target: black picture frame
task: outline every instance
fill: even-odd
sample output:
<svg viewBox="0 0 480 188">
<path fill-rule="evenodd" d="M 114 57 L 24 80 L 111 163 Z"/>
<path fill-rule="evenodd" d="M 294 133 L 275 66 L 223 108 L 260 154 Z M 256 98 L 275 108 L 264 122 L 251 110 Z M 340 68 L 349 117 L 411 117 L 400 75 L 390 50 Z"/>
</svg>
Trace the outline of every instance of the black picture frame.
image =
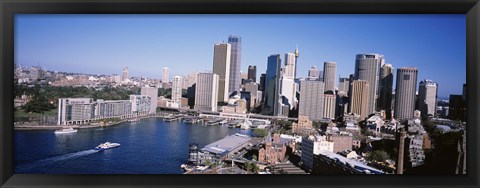
<svg viewBox="0 0 480 188">
<path fill-rule="evenodd" d="M 38 1 L 26 0 L 3 0 L 0 2 L 1 26 L 0 101 L 0 184 L 4 187 L 139 187 L 247 187 L 370 187 L 374 186 L 381 187 L 389 186 L 396 187 L 478 187 L 478 138 L 479 134 L 478 123 L 479 105 L 478 96 L 480 75 L 479 71 L 480 15 L 480 3 L 476 0 L 319 0 L 247 0 L 243 1 L 229 0 L 158 0 L 154 1 L 140 0 L 49 0 Z M 467 175 L 430 175 L 408 176 L 384 175 L 327 176 L 283 175 L 242 175 L 100 175 L 51 175 L 29 174 L 13 174 L 13 108 L 13 104 L 14 20 L 14 14 L 30 14 L 28 13 L 43 14 L 194 14 L 346 14 L 466 14 L 467 28 L 467 107 Z"/>
</svg>

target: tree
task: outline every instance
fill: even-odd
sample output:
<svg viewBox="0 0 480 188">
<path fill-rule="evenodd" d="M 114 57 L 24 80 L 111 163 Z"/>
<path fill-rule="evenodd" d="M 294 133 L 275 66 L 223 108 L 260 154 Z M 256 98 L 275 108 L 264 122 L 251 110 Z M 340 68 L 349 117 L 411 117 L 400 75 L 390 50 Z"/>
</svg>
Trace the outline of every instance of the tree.
<svg viewBox="0 0 480 188">
<path fill-rule="evenodd" d="M 252 160 L 257 161 L 258 159 L 259 158 L 255 155 L 253 155 L 252 158 Z"/>
<path fill-rule="evenodd" d="M 268 134 L 266 130 L 264 129 L 255 129 L 253 132 L 254 136 L 257 137 L 264 137 Z"/>
<path fill-rule="evenodd" d="M 371 161 L 383 162 L 388 159 L 389 159 L 389 157 L 388 153 L 382 150 L 376 150 L 372 152 L 368 152 L 367 159 Z"/>
<path fill-rule="evenodd" d="M 248 173 L 249 172 L 253 169 L 253 166 L 251 162 L 247 161 L 245 164 L 245 167 Z"/>
</svg>

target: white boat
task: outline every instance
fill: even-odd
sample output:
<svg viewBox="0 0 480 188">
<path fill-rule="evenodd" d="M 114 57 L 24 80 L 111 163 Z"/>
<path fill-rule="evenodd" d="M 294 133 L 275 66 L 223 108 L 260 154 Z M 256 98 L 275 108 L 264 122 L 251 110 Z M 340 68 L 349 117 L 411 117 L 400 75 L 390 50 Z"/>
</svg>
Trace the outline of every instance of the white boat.
<svg viewBox="0 0 480 188">
<path fill-rule="evenodd" d="M 61 130 L 57 130 L 56 129 L 55 134 L 63 134 L 74 133 L 78 131 L 72 128 L 65 128 Z"/>
<path fill-rule="evenodd" d="M 246 130 L 246 129 L 250 129 L 250 126 L 253 124 L 248 120 L 244 120 L 246 121 L 242 122 L 240 128 Z"/>
<path fill-rule="evenodd" d="M 104 142 L 106 143 L 103 143 L 94 148 L 95 150 L 99 150 L 100 151 L 116 147 L 120 146 L 120 144 L 118 143 Z"/>
</svg>

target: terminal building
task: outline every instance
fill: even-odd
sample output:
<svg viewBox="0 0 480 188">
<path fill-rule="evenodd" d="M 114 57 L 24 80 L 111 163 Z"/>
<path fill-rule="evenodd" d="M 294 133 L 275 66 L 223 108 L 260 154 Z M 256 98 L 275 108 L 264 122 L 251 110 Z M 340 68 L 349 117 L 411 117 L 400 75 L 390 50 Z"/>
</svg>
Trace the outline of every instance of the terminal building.
<svg viewBox="0 0 480 188">
<path fill-rule="evenodd" d="M 240 152 L 247 147 L 251 145 L 249 141 L 252 139 L 250 136 L 237 133 L 236 134 L 230 135 L 222 139 L 207 145 L 201 149 L 198 155 L 198 163 L 200 164 L 207 161 L 214 162 L 218 162 L 224 159 L 231 157 L 235 157 L 235 154 Z"/>
</svg>

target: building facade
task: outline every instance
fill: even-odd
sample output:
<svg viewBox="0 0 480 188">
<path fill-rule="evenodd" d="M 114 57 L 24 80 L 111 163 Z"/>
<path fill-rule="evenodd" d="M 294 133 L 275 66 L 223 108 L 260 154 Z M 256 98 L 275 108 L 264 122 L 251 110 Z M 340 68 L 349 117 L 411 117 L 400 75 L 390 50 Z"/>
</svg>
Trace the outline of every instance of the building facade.
<svg viewBox="0 0 480 188">
<path fill-rule="evenodd" d="M 195 103 L 194 108 L 195 110 L 208 111 L 217 111 L 217 105 L 219 81 L 219 77 L 217 74 L 211 73 L 199 73 L 197 79 L 196 87 L 195 92 Z"/>
<path fill-rule="evenodd" d="M 351 93 L 349 106 L 350 112 L 356 114 L 360 116 L 360 119 L 364 119 L 369 115 L 368 111 L 369 97 L 368 97 L 370 89 L 369 90 L 370 84 L 369 86 L 368 81 L 362 80 L 354 80 L 351 84 L 351 88 L 350 93 Z"/>
<path fill-rule="evenodd" d="M 391 119 L 392 105 L 392 99 L 393 79 L 394 69 L 392 65 L 390 64 L 384 64 L 381 69 L 380 82 L 380 89 L 379 87 L 380 92 L 379 99 L 377 105 L 377 110 L 379 111 L 384 110 L 386 115 L 386 119 Z"/>
<path fill-rule="evenodd" d="M 181 102 L 182 94 L 183 82 L 183 78 L 180 76 L 174 76 L 172 82 L 172 93 L 171 98 L 174 103 L 180 104 Z"/>
<path fill-rule="evenodd" d="M 422 116 L 432 115 L 434 116 L 436 115 L 437 103 L 437 98 L 438 88 L 437 83 L 436 83 L 431 80 L 424 80 L 419 82 L 419 88 L 418 94 L 419 100 L 419 109 L 421 112 Z"/>
<path fill-rule="evenodd" d="M 323 118 L 335 119 L 336 100 L 336 95 L 332 94 L 325 94 L 324 97 L 324 111 Z"/>
<path fill-rule="evenodd" d="M 167 67 L 163 67 L 162 72 L 162 83 L 168 83 L 169 81 L 169 68 Z"/>
<path fill-rule="evenodd" d="M 254 81 L 252 82 L 256 82 L 256 66 L 252 65 L 249 65 L 248 68 L 248 75 L 247 77 L 248 79 Z"/>
<path fill-rule="evenodd" d="M 324 62 L 323 76 L 323 80 L 325 84 L 325 92 L 330 91 L 335 92 L 335 88 L 336 72 L 336 62 Z"/>
<path fill-rule="evenodd" d="M 320 78 L 320 70 L 315 66 L 313 66 L 309 69 L 308 74 L 308 79 L 315 80 L 321 79 Z"/>
<path fill-rule="evenodd" d="M 415 109 L 415 104 L 416 88 L 418 72 L 417 68 L 404 67 L 406 68 L 401 68 L 397 69 L 396 87 L 395 96 L 394 115 L 395 119 L 406 119 L 413 118 Z"/>
<path fill-rule="evenodd" d="M 299 116 L 303 115 L 304 116 L 308 116 L 312 120 L 318 120 L 323 118 L 324 98 L 324 84 L 322 81 L 314 80 L 306 80 L 301 82 L 300 87 L 300 91 L 299 112 Z"/>
<path fill-rule="evenodd" d="M 214 45 L 214 50 L 213 73 L 217 75 L 218 75 L 219 79 L 218 88 L 218 95 L 217 102 L 227 102 L 227 101 L 229 97 L 229 93 L 231 62 L 231 45 L 228 43 L 218 43 Z M 238 75 L 238 79 L 240 79 L 240 75 Z M 240 74 L 239 71 L 238 74 Z"/>
<path fill-rule="evenodd" d="M 152 114 L 156 113 L 158 98 L 158 88 L 154 87 L 142 87 L 141 90 L 141 95 L 146 95 L 151 97 L 151 101 L 150 112 Z"/>
<path fill-rule="evenodd" d="M 279 96 L 279 83 L 281 67 L 281 63 L 280 54 L 275 54 L 277 55 L 272 55 L 268 57 L 267 68 L 265 80 L 265 92 L 263 112 L 268 115 L 273 115 L 275 112 L 275 107 L 278 106 Z"/>
<path fill-rule="evenodd" d="M 230 35 L 228 38 L 228 42 L 231 46 L 230 59 L 230 64 L 228 93 L 229 94 L 235 91 L 240 91 L 241 80 L 240 75 L 241 65 L 242 43 L 241 37 L 237 35 Z"/>
<path fill-rule="evenodd" d="M 367 108 L 367 113 L 370 114 L 374 113 L 379 92 L 378 87 L 379 89 L 379 83 L 380 69 L 384 62 L 384 56 L 379 54 L 357 54 L 355 64 L 355 73 L 354 78 L 357 80 L 364 80 L 368 82 L 369 86 L 368 100 L 370 101 Z"/>
</svg>

